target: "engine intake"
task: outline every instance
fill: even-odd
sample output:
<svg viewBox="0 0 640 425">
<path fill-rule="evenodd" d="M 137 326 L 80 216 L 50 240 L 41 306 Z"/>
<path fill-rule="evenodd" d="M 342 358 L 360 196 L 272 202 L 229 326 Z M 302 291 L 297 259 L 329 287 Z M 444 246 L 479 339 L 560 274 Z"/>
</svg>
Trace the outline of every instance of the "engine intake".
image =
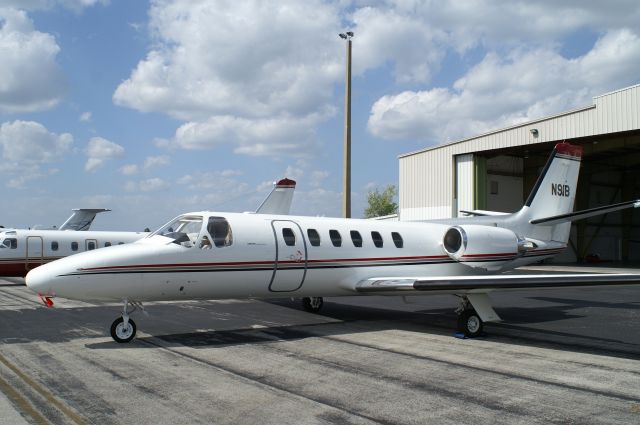
<svg viewBox="0 0 640 425">
<path fill-rule="evenodd" d="M 511 230 L 497 227 L 477 225 L 461 225 L 451 227 L 443 234 L 442 245 L 445 253 L 454 260 L 474 268 L 497 269 L 506 261 L 512 260 L 533 247 L 532 243 L 518 236 Z"/>
</svg>

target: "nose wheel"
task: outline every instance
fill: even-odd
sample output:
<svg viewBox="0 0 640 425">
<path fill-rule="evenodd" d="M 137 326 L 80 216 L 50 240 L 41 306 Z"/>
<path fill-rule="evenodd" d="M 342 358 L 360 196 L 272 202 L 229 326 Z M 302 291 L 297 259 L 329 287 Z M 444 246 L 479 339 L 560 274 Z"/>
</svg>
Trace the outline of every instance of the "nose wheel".
<svg viewBox="0 0 640 425">
<path fill-rule="evenodd" d="M 114 340 L 119 343 L 127 343 L 131 341 L 135 336 L 137 328 L 135 322 L 129 318 L 126 324 L 123 317 L 118 317 L 112 324 L 110 330 L 111 335 Z"/>
<path fill-rule="evenodd" d="M 110 329 L 110 333 L 113 339 L 118 343 L 128 343 L 135 337 L 137 329 L 135 322 L 128 316 L 135 311 L 138 306 L 142 308 L 141 303 L 131 302 L 124 298 L 124 302 L 122 316 L 117 318 L 112 324 Z M 127 308 L 130 303 L 133 307 L 132 311 L 128 311 Z"/>
</svg>

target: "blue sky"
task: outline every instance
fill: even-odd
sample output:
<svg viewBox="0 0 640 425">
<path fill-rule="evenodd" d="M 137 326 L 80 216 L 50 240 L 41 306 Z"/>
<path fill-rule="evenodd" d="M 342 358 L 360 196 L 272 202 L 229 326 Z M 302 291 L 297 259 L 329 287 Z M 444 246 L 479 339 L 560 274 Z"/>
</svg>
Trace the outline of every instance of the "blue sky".
<svg viewBox="0 0 640 425">
<path fill-rule="evenodd" d="M 59 225 L 74 207 L 102 207 L 114 210 L 97 219 L 95 229 L 132 230 L 156 227 L 181 212 L 205 209 L 236 211 L 254 210 L 275 180 L 287 176 L 298 181 L 293 213 L 334 216 L 340 215 L 345 44 L 336 34 L 353 30 L 353 216 L 362 216 L 368 189 L 397 183 L 399 154 L 589 104 L 593 96 L 640 82 L 640 5 L 635 1 L 486 1 L 452 2 L 418 1 L 244 1 L 0 0 L 0 190 L 4 206 L 0 224 L 8 226 Z"/>
</svg>

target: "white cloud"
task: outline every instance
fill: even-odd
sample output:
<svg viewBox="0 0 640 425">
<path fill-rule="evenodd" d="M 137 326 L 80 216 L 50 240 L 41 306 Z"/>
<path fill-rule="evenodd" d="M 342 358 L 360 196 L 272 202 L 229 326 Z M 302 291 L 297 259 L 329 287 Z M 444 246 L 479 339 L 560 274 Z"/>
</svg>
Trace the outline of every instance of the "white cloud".
<svg viewBox="0 0 640 425">
<path fill-rule="evenodd" d="M 184 149 L 210 149 L 225 143 L 237 144 L 236 153 L 251 155 L 295 155 L 305 151 L 315 140 L 315 127 L 335 113 L 331 103 L 333 83 L 342 78 L 343 53 L 336 34 L 340 26 L 339 13 L 334 4 L 317 1 L 311 2 L 286 1 L 274 3 L 256 1 L 217 3 L 202 1 L 156 1 L 150 10 L 150 29 L 156 40 L 154 47 L 115 92 L 113 98 L 116 104 L 147 112 L 162 112 L 188 122 L 177 130 L 171 144 Z"/>
<path fill-rule="evenodd" d="M 0 145 L 2 148 L 2 156 L 5 161 L 9 161 L 18 169 L 25 165 L 35 165 L 54 161 L 60 158 L 69 151 L 73 142 L 73 137 L 70 133 L 56 134 L 49 131 L 41 124 L 31 121 L 17 121 L 3 123 L 0 127 Z"/>
<path fill-rule="evenodd" d="M 87 122 L 91 121 L 92 117 L 92 113 L 88 111 L 86 112 L 84 112 L 80 115 L 79 120 L 82 122 Z"/>
<path fill-rule="evenodd" d="M 311 150 L 315 148 L 315 126 L 323 119 L 314 114 L 302 118 L 287 116 L 262 119 L 251 119 L 228 116 L 214 116 L 203 122 L 189 122 L 179 127 L 170 143 L 181 148 L 191 150 L 206 149 L 229 143 L 238 145 L 234 152 L 254 156 L 309 155 Z"/>
<path fill-rule="evenodd" d="M 124 155 L 124 148 L 121 146 L 106 139 L 99 137 L 95 137 L 89 140 L 86 152 L 88 159 L 85 165 L 85 170 L 89 172 L 94 172 L 103 165 L 107 160 L 119 158 Z"/>
<path fill-rule="evenodd" d="M 619 0 L 613 5 L 606 2 L 592 1 L 572 1 L 558 2 L 553 0 L 496 2 L 491 0 L 478 0 L 471 2 L 427 2 L 419 0 L 387 1 L 377 6 L 355 9 L 353 20 L 358 24 L 356 35 L 371 30 L 378 34 L 389 33 L 380 43 L 389 43 L 400 52 L 389 51 L 380 53 L 382 57 L 390 58 L 411 51 L 415 45 L 421 46 L 428 55 L 427 49 L 454 48 L 461 53 L 479 45 L 492 49 L 498 46 L 534 45 L 539 46 L 556 43 L 559 38 L 581 30 L 593 31 L 598 33 L 625 28 L 639 29 L 640 9 L 636 0 Z"/>
<path fill-rule="evenodd" d="M 45 10 L 60 6 L 71 10 L 75 12 L 81 12 L 84 8 L 91 7 L 97 4 L 107 5 L 110 0 L 3 0 L 2 2 L 4 7 L 12 7 L 18 9 L 31 11 L 40 10 Z"/>
<path fill-rule="evenodd" d="M 61 70 L 56 61 L 56 57 L 60 49 L 52 35 L 34 30 L 32 22 L 24 11 L 0 8 L 0 112 L 13 113 L 42 111 L 54 106 L 61 100 L 64 93 L 66 84 Z"/>
<path fill-rule="evenodd" d="M 588 53 L 575 59 L 567 59 L 553 49 L 540 48 L 532 51 L 516 50 L 506 57 L 501 57 L 495 53 L 490 53 L 464 76 L 455 82 L 453 89 L 437 88 L 421 91 L 407 91 L 394 95 L 383 96 L 372 106 L 367 128 L 373 135 L 387 139 L 415 139 L 432 143 L 438 143 L 533 119 L 579 106 L 590 104 L 592 96 L 639 82 L 637 71 L 640 67 L 640 37 L 631 31 L 623 29 L 609 32 L 599 39 Z"/>
<path fill-rule="evenodd" d="M 301 179 L 305 175 L 304 169 L 307 168 L 305 161 L 298 160 L 295 165 L 288 165 L 282 177 L 291 178 L 289 179 L 297 180 Z"/>
<path fill-rule="evenodd" d="M 120 170 L 121 174 L 129 176 L 130 175 L 134 175 L 138 173 L 138 166 L 135 164 L 126 164 L 119 169 Z"/>
<path fill-rule="evenodd" d="M 340 217 L 342 205 L 342 193 L 322 188 L 315 188 L 309 191 L 296 191 L 292 203 L 292 212 L 296 214 L 314 216 L 319 216 Z"/>
<path fill-rule="evenodd" d="M 238 170 L 221 170 L 223 171 L 218 171 L 199 173 L 186 175 L 178 179 L 178 184 L 184 185 L 188 186 L 190 190 L 209 190 L 213 189 L 222 193 L 233 193 L 239 191 L 246 191 L 248 187 L 247 183 L 240 182 L 236 177 L 240 176 L 244 173 Z"/>
<path fill-rule="evenodd" d="M 152 178 L 148 179 L 142 180 L 136 182 L 132 181 L 127 182 L 125 186 L 125 190 L 129 192 L 153 192 L 163 190 L 169 188 L 170 186 L 167 182 L 159 178 Z"/>
<path fill-rule="evenodd" d="M 325 180 L 329 177 L 330 173 L 327 171 L 313 171 L 311 175 L 310 185 L 315 188 L 319 187 L 323 185 Z"/>
<path fill-rule="evenodd" d="M 12 178 L 6 183 L 6 187 L 14 189 L 22 189 L 26 188 L 26 184 L 32 181 L 38 180 L 42 178 L 51 176 L 57 174 L 60 170 L 55 168 L 49 170 L 45 172 L 41 172 L 38 167 L 30 167 L 29 169 L 23 170 L 24 174 L 16 176 Z"/>
<path fill-rule="evenodd" d="M 394 72 L 396 80 L 400 82 L 427 82 L 439 67 L 445 52 L 440 46 L 445 42 L 446 33 L 436 26 L 426 25 L 421 15 L 387 7 L 364 7 L 354 11 L 353 20 L 356 25 L 356 34 L 354 38 L 355 60 L 353 66 L 355 74 L 360 74 L 369 69 L 378 67 L 392 61 L 395 67 Z"/>
<path fill-rule="evenodd" d="M 147 169 L 154 167 L 162 166 L 170 164 L 170 157 L 165 155 L 161 155 L 163 156 L 150 156 L 145 159 L 143 167 Z"/>
<path fill-rule="evenodd" d="M 29 182 L 37 180 L 55 174 L 60 171 L 55 168 L 43 171 L 42 166 L 60 159 L 69 152 L 73 143 L 73 138 L 70 133 L 56 134 L 49 131 L 41 124 L 31 121 L 16 121 L 3 123 L 0 127 L 0 147 L 2 151 L 2 162 L 0 166 L 0 172 L 8 173 L 10 177 L 5 186 L 15 189 L 25 188 Z"/>
</svg>

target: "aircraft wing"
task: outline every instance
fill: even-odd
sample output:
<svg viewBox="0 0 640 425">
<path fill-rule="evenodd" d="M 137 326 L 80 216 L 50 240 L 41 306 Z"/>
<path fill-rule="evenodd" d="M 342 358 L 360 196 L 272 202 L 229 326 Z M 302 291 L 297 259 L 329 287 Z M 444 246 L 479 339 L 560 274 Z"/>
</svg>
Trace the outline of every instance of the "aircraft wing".
<svg viewBox="0 0 640 425">
<path fill-rule="evenodd" d="M 470 293 L 484 293 L 497 290 L 556 289 L 570 287 L 602 287 L 626 285 L 640 285 L 640 274 L 596 273 L 588 274 L 514 274 L 471 276 L 404 277 L 371 278 L 358 282 L 355 286 L 356 291 L 362 293 L 392 293 L 396 295 L 400 292 L 408 292 L 413 291 L 463 294 Z"/>
<path fill-rule="evenodd" d="M 95 218 L 96 214 L 103 212 L 112 211 L 108 209 L 86 209 L 72 209 L 73 213 L 57 230 L 64 230 L 85 231 L 89 230 L 92 223 Z"/>
<path fill-rule="evenodd" d="M 254 213 L 259 214 L 266 214 L 289 215 L 294 191 L 296 186 L 296 181 L 285 178 L 276 183 L 273 189 L 267 197 Z"/>
<path fill-rule="evenodd" d="M 354 286 L 357 292 L 366 294 L 393 295 L 428 293 L 453 294 L 465 297 L 484 322 L 493 322 L 502 320 L 493 308 L 487 293 L 498 290 L 557 289 L 571 287 L 607 287 L 627 285 L 640 285 L 640 274 L 601 274 L 513 274 L 474 276 L 409 277 L 395 277 L 373 278 L 360 281 Z"/>
</svg>

